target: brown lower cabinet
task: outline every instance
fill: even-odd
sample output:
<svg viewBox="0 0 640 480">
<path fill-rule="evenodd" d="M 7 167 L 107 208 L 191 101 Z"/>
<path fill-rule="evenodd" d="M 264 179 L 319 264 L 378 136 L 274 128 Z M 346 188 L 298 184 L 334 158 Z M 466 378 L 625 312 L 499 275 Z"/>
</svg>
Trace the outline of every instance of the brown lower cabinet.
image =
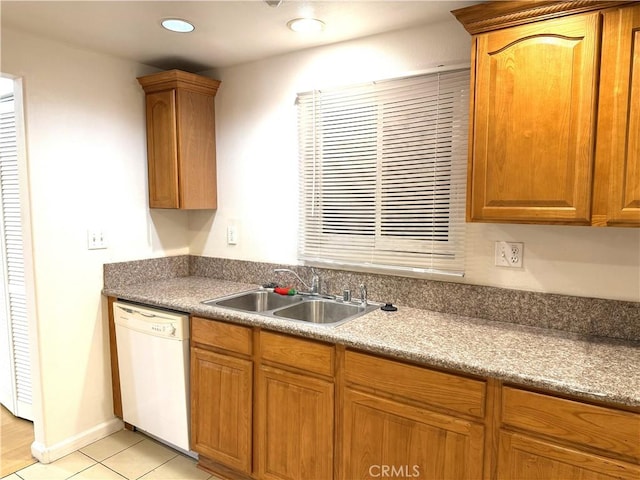
<svg viewBox="0 0 640 480">
<path fill-rule="evenodd" d="M 640 476 L 640 469 L 632 464 L 560 445 L 534 437 L 501 430 L 500 435 L 500 458 L 498 474 L 498 479 L 509 480 L 519 479 L 580 480 L 584 479 L 595 480 L 637 480 Z"/>
<path fill-rule="evenodd" d="M 334 438 L 333 423 L 334 401 L 334 387 L 333 382 L 262 365 L 259 372 L 257 403 L 258 477 L 266 479 L 333 479 L 333 446 Z"/>
<path fill-rule="evenodd" d="M 532 478 L 537 479 L 583 479 L 598 480 L 613 479 L 636 480 L 640 478 L 640 416 L 634 413 L 547 395 L 508 386 L 501 388 L 501 412 L 500 417 L 498 478 L 503 480 Z"/>
<path fill-rule="evenodd" d="M 326 344 L 265 331 L 260 331 L 258 353 L 259 361 L 256 399 L 257 477 L 263 479 L 332 479 L 334 462 L 334 399 L 335 347 Z"/>
<path fill-rule="evenodd" d="M 242 472 L 251 473 L 252 393 L 252 361 L 236 358 L 211 352 L 198 348 L 192 349 L 191 377 L 194 387 L 191 394 L 193 410 L 192 421 L 194 450 Z"/>
<path fill-rule="evenodd" d="M 482 477 L 483 461 L 483 425 L 434 412 L 424 407 L 415 406 L 347 388 L 344 397 L 343 452 L 342 458 L 343 478 L 354 479 L 388 477 L 438 479 L 477 479 Z"/>
<path fill-rule="evenodd" d="M 484 422 L 486 382 L 424 368 L 353 351 L 346 351 L 344 358 L 344 383 L 343 408 L 340 432 L 342 446 L 340 479 L 366 479 L 383 477 L 437 479 L 479 479 L 483 472 Z"/>
<path fill-rule="evenodd" d="M 205 458 L 204 465 L 216 461 L 219 465 L 249 476 L 252 472 L 252 450 L 253 361 L 251 357 L 251 332 L 250 328 L 196 318 L 192 318 L 191 327 L 191 375 L 190 379 L 191 399 L 191 448 Z"/>
<path fill-rule="evenodd" d="M 192 449 L 200 454 L 199 467 L 226 479 L 346 480 L 392 478 L 410 479 L 591 480 L 640 478 L 640 409 L 600 405 L 508 385 L 498 381 L 436 370 L 313 340 L 192 316 L 191 385 Z"/>
</svg>

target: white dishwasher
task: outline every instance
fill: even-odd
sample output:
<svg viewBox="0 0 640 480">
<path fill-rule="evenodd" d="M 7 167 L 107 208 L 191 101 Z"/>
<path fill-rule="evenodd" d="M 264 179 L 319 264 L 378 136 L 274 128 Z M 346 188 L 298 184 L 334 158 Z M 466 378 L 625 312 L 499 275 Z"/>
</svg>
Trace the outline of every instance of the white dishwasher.
<svg viewBox="0 0 640 480">
<path fill-rule="evenodd" d="M 187 314 L 155 309 L 118 301 L 113 303 L 122 402 L 123 420 L 148 434 L 189 453 L 189 318 Z"/>
</svg>

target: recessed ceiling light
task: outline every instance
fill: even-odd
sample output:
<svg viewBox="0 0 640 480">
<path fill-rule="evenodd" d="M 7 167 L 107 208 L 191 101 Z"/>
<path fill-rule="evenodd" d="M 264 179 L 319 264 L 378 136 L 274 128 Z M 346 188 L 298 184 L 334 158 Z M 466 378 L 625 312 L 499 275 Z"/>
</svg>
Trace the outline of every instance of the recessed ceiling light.
<svg viewBox="0 0 640 480">
<path fill-rule="evenodd" d="M 287 25 L 292 31 L 302 33 L 314 33 L 319 32 L 323 30 L 325 26 L 324 22 L 317 19 L 311 18 L 298 18 L 288 22 Z"/>
<path fill-rule="evenodd" d="M 167 19 L 163 19 L 161 23 L 164 28 L 173 32 L 186 33 L 193 31 L 195 27 L 190 23 L 184 20 L 180 19 L 172 18 Z"/>
</svg>

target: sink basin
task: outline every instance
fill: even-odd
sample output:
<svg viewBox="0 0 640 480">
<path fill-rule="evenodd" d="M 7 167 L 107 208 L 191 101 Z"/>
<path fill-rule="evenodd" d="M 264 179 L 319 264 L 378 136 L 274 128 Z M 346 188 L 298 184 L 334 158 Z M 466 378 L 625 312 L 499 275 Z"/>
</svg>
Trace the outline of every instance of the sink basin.
<svg viewBox="0 0 640 480">
<path fill-rule="evenodd" d="M 319 299 L 311 299 L 273 312 L 274 316 L 313 323 L 324 324 L 333 324 L 345 321 L 361 314 L 365 313 L 366 309 L 359 305 L 341 303 L 329 300 Z"/>
<path fill-rule="evenodd" d="M 302 301 L 302 297 L 298 296 L 285 296 L 264 290 L 258 290 L 235 295 L 221 299 L 215 299 L 203 302 L 204 304 L 228 308 L 250 312 L 261 312 L 273 310 L 294 304 Z"/>
<path fill-rule="evenodd" d="M 332 299 L 328 297 L 312 296 L 307 294 L 287 296 L 260 289 L 220 298 L 213 299 L 201 302 L 206 305 L 259 314 L 265 316 L 294 321 L 336 326 L 352 319 L 379 308 L 378 304 L 370 303 L 365 307 L 357 303 L 346 303 Z"/>
</svg>

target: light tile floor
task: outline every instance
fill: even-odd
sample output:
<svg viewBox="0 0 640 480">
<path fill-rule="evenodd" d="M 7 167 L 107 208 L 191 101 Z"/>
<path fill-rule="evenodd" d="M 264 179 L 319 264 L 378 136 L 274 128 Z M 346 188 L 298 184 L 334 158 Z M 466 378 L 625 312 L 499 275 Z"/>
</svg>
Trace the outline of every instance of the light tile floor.
<svg viewBox="0 0 640 480">
<path fill-rule="evenodd" d="M 218 480 L 217 478 L 197 468 L 195 460 L 140 433 L 127 430 L 121 430 L 49 464 L 36 463 L 3 478 L 3 480 L 124 480 Z"/>
</svg>

